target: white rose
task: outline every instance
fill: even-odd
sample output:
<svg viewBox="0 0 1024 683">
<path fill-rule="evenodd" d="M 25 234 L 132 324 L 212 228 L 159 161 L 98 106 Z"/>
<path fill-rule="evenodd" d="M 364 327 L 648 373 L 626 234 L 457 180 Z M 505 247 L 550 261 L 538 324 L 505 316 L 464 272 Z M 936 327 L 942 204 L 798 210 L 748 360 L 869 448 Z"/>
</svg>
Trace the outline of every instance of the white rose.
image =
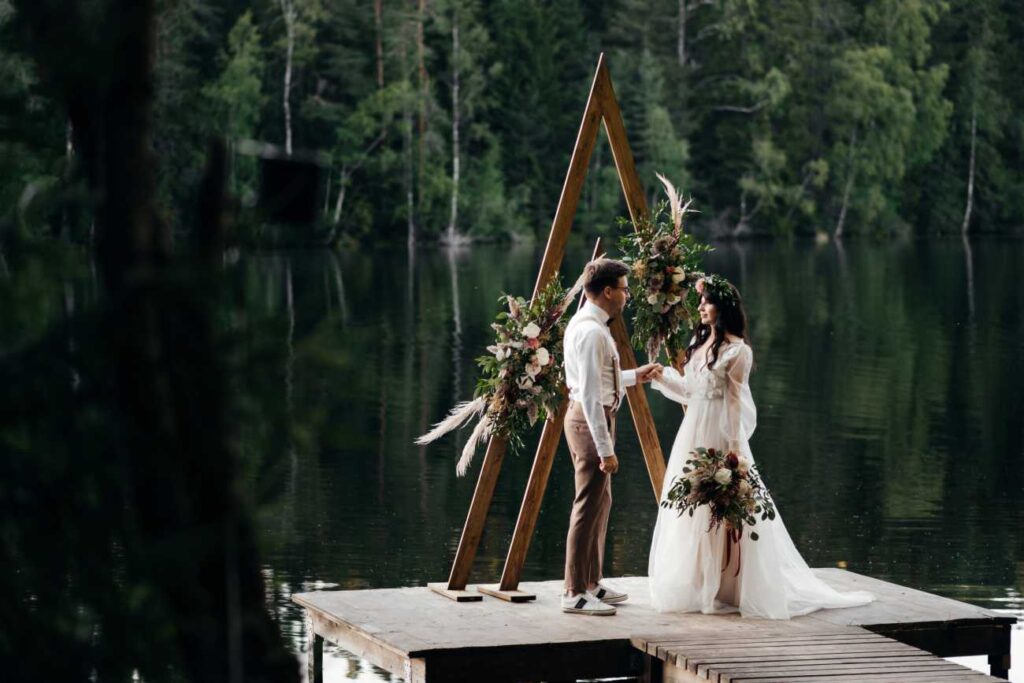
<svg viewBox="0 0 1024 683">
<path fill-rule="evenodd" d="M 528 377 L 521 377 L 517 382 L 517 386 L 521 389 L 526 390 L 533 386 L 532 378 Z"/>
<path fill-rule="evenodd" d="M 738 485 L 738 489 L 740 494 L 745 496 L 749 494 L 752 489 L 749 483 L 745 479 L 741 479 Z"/>
<path fill-rule="evenodd" d="M 527 338 L 534 338 L 538 336 L 541 331 L 538 325 L 532 322 L 523 328 L 522 333 Z"/>
<path fill-rule="evenodd" d="M 672 278 L 673 283 L 678 283 L 682 282 L 685 278 L 685 273 L 682 267 L 676 266 Z"/>
<path fill-rule="evenodd" d="M 658 305 L 658 294 L 656 293 L 648 296 L 647 301 L 650 305 L 654 306 Z"/>
<path fill-rule="evenodd" d="M 541 366 L 546 366 L 550 361 L 550 354 L 545 347 L 538 348 L 534 357 L 534 362 Z"/>
<path fill-rule="evenodd" d="M 720 468 L 715 472 L 714 476 L 714 480 L 718 483 L 722 485 L 726 485 L 730 483 L 732 476 L 732 471 L 727 468 Z"/>
<path fill-rule="evenodd" d="M 743 472 L 748 471 L 751 464 L 750 460 L 746 455 L 741 455 L 738 459 L 738 469 Z"/>
<path fill-rule="evenodd" d="M 541 366 L 535 363 L 529 363 L 525 369 L 531 380 L 535 378 L 541 371 Z"/>
</svg>

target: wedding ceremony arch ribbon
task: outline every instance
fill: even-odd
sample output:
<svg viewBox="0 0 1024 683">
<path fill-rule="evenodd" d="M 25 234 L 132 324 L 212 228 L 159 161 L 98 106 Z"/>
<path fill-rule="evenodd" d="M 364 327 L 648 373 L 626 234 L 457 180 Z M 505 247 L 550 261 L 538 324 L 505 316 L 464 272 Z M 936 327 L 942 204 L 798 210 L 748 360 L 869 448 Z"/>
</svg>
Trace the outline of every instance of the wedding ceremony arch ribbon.
<svg viewBox="0 0 1024 683">
<path fill-rule="evenodd" d="M 559 408 L 544 424 L 500 582 L 496 585 L 479 586 L 477 592 L 466 590 L 507 446 L 507 440 L 497 436 L 490 438 L 447 583 L 427 584 L 435 592 L 457 601 L 481 600 L 481 592 L 514 602 L 531 600 L 537 596 L 517 590 L 561 435 L 569 398 L 563 397 Z M 560 269 L 592 153 L 602 122 L 607 136 L 629 213 L 634 226 L 649 214 L 643 187 L 638 177 L 605 57 L 602 52 L 598 63 L 533 292 L 534 298 Z M 656 501 L 660 498 L 665 471 L 665 462 L 643 386 L 627 387 L 627 398 Z M 609 327 L 619 352 L 623 369 L 636 368 L 637 363 L 622 316 L 617 316 Z"/>
</svg>

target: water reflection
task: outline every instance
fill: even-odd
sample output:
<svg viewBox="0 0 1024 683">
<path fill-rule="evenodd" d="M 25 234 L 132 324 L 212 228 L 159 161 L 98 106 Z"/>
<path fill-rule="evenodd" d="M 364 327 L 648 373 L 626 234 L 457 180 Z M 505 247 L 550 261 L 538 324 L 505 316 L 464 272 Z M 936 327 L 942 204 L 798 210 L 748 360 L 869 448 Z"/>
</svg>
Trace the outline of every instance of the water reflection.
<svg viewBox="0 0 1024 683">
<path fill-rule="evenodd" d="M 759 242 L 719 245 L 707 265 L 738 283 L 750 311 L 756 368 L 751 381 L 760 421 L 752 446 L 796 543 L 812 566 L 837 566 L 1015 614 L 1024 613 L 1024 438 L 1020 418 L 1024 413 L 1024 291 L 1017 274 L 1024 271 L 1024 242 L 1003 240 L 952 241 L 825 244 Z M 473 395 L 476 357 L 485 348 L 500 293 L 530 293 L 542 245 L 415 251 L 238 253 L 224 265 L 232 298 L 221 321 L 233 353 L 239 442 L 261 513 L 269 603 L 298 653 L 305 645 L 301 612 L 288 601 L 292 592 L 331 587 L 343 589 L 422 584 L 446 577 L 477 474 L 461 480 L 453 473 L 464 434 L 452 435 L 426 449 L 412 443 L 456 401 Z M 97 284 L 85 258 L 47 257 L 10 263 L 0 277 L 0 353 L 9 354 L 96 304 Z M 655 510 L 635 434 L 623 428 L 619 450 L 626 455 L 617 486 L 607 554 L 611 574 L 644 574 Z M 523 455 L 505 460 L 473 579 L 497 579 L 513 529 L 538 429 Z M 559 576 L 573 479 L 565 452 L 557 456 L 523 580 Z M 366 663 L 329 648 L 326 679 L 389 680 Z M 652 408 L 666 452 L 680 421 L 676 406 L 652 396 Z M 564 270 L 577 273 L 591 249 L 580 241 L 571 246 Z"/>
</svg>

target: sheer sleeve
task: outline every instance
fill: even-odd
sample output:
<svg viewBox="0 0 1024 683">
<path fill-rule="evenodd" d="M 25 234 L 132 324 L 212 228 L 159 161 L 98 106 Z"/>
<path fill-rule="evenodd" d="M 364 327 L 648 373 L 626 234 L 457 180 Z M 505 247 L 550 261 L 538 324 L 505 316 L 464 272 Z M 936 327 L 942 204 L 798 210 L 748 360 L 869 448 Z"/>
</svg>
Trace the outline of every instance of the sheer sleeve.
<svg viewBox="0 0 1024 683">
<path fill-rule="evenodd" d="M 690 391 L 684 378 L 678 371 L 671 367 L 665 367 L 660 380 L 653 380 L 651 383 L 652 388 L 662 393 L 665 397 L 684 405 L 688 404 L 690 397 Z"/>
<path fill-rule="evenodd" d="M 741 447 L 751 436 L 756 426 L 756 410 L 749 387 L 748 381 L 752 363 L 752 351 L 745 343 L 739 345 L 738 351 L 728 358 L 725 367 L 725 409 L 722 413 L 721 424 L 722 435 L 730 451 L 740 452 Z"/>
</svg>

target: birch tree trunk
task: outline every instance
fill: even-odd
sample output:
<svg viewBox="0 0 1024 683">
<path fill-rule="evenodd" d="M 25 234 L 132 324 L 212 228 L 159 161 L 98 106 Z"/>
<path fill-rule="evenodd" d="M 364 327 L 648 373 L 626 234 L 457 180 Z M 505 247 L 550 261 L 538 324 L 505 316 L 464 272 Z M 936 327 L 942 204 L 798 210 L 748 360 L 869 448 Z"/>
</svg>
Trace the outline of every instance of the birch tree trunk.
<svg viewBox="0 0 1024 683">
<path fill-rule="evenodd" d="M 460 396 L 462 380 L 461 373 L 462 332 L 458 274 L 455 249 L 450 246 L 447 251 L 447 259 L 449 268 L 452 293 L 453 327 L 452 340 L 452 350 L 453 384 L 456 401 Z"/>
<path fill-rule="evenodd" d="M 416 242 L 415 204 L 413 149 L 413 117 L 408 98 L 404 98 L 402 111 L 404 139 L 403 144 L 404 168 L 403 179 L 406 196 L 407 220 L 407 247 L 411 252 Z M 404 22 L 402 33 L 402 48 L 403 74 L 408 74 L 408 34 L 409 26 L 408 22 Z"/>
<path fill-rule="evenodd" d="M 427 95 L 428 89 L 425 59 L 424 27 L 426 16 L 426 0 L 418 0 L 417 27 L 417 47 L 419 98 L 418 133 L 418 161 L 417 184 L 419 189 L 418 198 L 419 208 L 422 212 L 423 192 L 423 180 L 425 168 L 425 141 L 427 126 Z"/>
<path fill-rule="evenodd" d="M 340 222 L 347 189 L 348 173 L 347 169 L 343 168 L 339 177 L 339 187 L 332 220 L 332 225 L 336 227 Z"/>
<path fill-rule="evenodd" d="M 837 238 L 841 238 L 843 234 L 850 196 L 856 177 L 856 169 L 853 163 L 857 138 L 856 128 L 851 135 L 850 146 L 848 157 L 848 176 L 844 191 L 841 209 L 834 235 Z"/>
<path fill-rule="evenodd" d="M 292 145 L 292 129 L 291 116 L 290 93 L 292 78 L 295 32 L 296 11 L 294 0 L 279 0 L 286 27 L 286 57 L 283 90 L 283 107 L 285 123 L 285 150 L 287 155 L 291 156 L 293 150 Z"/>
<path fill-rule="evenodd" d="M 973 324 L 975 312 L 975 290 L 974 281 L 973 258 L 972 250 L 967 232 L 963 231 L 961 237 L 964 249 L 965 265 L 967 284 L 968 312 L 968 320 Z"/>
<path fill-rule="evenodd" d="M 450 218 L 447 230 L 447 240 L 449 244 L 455 244 L 459 239 L 457 222 L 460 174 L 460 158 L 459 135 L 460 117 L 459 84 L 459 36 L 458 13 L 457 9 L 453 14 L 452 25 L 452 62 L 453 66 L 452 83 L 452 185 Z"/>
<path fill-rule="evenodd" d="M 976 133 L 977 123 L 976 104 L 972 108 L 970 153 L 966 205 L 965 212 L 961 230 L 962 234 L 966 234 L 968 230 L 973 207 L 976 155 Z"/>
<path fill-rule="evenodd" d="M 331 188 L 333 165 L 328 166 L 324 197 L 323 216 L 326 217 L 329 213 L 329 200 Z"/>
<path fill-rule="evenodd" d="M 383 11 L 383 0 L 374 0 L 374 11 L 376 35 L 376 44 L 375 48 L 376 54 L 376 71 L 377 85 L 380 90 L 384 87 L 384 70 L 383 47 L 383 21 L 382 17 Z"/>
<path fill-rule="evenodd" d="M 686 50 L 687 8 L 686 4 L 687 0 L 679 0 L 678 5 L 677 34 L 677 58 L 679 67 L 685 66 L 686 60 Z"/>
<path fill-rule="evenodd" d="M 338 301 L 343 323 L 347 322 L 348 314 L 342 271 L 338 259 L 337 251 L 332 250 L 328 252 L 330 264 L 335 286 L 335 290 Z"/>
<path fill-rule="evenodd" d="M 72 166 L 74 159 L 73 125 L 71 119 L 67 119 L 65 133 L 65 165 L 63 175 L 63 179 L 64 183 L 69 183 L 73 176 L 73 171 Z M 58 237 L 65 239 L 70 238 L 70 212 L 66 202 L 63 202 L 60 210 L 61 216 Z"/>
</svg>

